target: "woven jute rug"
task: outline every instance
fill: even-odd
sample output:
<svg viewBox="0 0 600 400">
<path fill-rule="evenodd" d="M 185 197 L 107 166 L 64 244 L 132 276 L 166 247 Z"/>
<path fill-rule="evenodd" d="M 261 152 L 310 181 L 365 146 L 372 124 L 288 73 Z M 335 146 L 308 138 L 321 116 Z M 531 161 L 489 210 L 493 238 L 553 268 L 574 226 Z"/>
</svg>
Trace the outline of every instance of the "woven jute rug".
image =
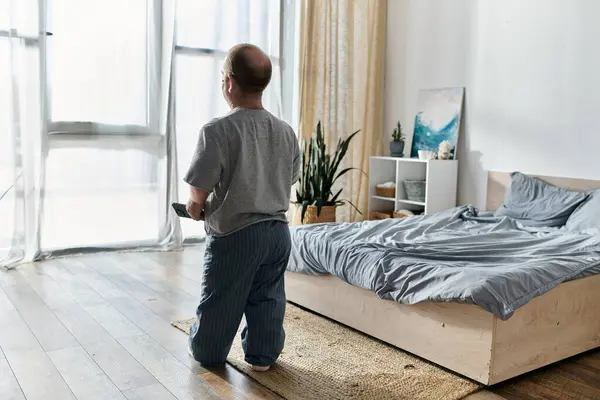
<svg viewBox="0 0 600 400">
<path fill-rule="evenodd" d="M 460 399 L 480 389 L 480 385 L 349 328 L 288 303 L 284 325 L 286 332 L 285 348 L 276 364 L 267 372 L 254 372 L 245 361 L 238 332 L 228 359 L 231 365 L 277 394 L 289 400 L 328 399 L 370 399 L 451 400 Z M 194 319 L 172 321 L 172 325 L 188 334 Z"/>
</svg>

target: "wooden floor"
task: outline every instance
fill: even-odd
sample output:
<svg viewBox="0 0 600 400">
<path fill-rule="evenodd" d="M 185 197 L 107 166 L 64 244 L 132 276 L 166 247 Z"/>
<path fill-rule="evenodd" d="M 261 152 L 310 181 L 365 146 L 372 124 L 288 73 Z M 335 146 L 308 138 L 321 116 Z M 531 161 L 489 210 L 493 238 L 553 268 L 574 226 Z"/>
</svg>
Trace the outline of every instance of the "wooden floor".
<svg viewBox="0 0 600 400">
<path fill-rule="evenodd" d="M 169 325 L 170 320 L 193 317 L 198 298 L 201 273 L 202 246 L 180 252 L 164 253 L 119 253 L 66 258 L 25 265 L 6 273 L 0 271 L 0 400 L 120 399 L 141 400 L 205 399 L 278 399 L 276 395 L 230 367 L 209 372 L 188 356 L 185 336 Z M 600 353 L 589 354 L 472 396 L 470 400 L 511 399 L 600 399 Z"/>
</svg>

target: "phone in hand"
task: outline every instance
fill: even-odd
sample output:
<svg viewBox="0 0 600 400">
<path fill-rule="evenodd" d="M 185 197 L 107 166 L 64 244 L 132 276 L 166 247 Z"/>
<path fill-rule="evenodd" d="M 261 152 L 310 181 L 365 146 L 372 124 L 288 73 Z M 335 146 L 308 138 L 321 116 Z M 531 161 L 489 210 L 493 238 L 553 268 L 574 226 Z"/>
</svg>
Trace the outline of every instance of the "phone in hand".
<svg viewBox="0 0 600 400">
<path fill-rule="evenodd" d="M 172 203 L 172 206 L 178 216 L 182 218 L 190 218 L 191 220 L 191 217 L 187 211 L 187 208 L 185 204 L 179 203 Z"/>
</svg>

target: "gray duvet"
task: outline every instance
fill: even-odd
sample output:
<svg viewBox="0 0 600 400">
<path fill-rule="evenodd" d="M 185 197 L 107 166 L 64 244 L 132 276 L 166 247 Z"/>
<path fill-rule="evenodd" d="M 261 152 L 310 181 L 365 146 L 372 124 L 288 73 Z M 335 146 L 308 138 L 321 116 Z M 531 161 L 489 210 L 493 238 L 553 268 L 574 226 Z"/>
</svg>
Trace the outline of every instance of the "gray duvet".
<svg viewBox="0 0 600 400">
<path fill-rule="evenodd" d="M 477 210 L 470 206 L 463 206 L 433 215 L 345 224 L 323 224 L 292 227 L 292 253 L 287 270 L 315 275 L 332 274 L 353 285 L 376 292 L 379 297 L 405 304 L 413 304 L 427 300 L 461 302 L 475 304 L 505 320 L 509 318 L 517 308 L 566 281 L 600 273 L 600 240 L 594 235 L 572 232 L 560 228 L 528 228 L 507 217 L 496 218 L 488 214 L 478 215 Z"/>
</svg>

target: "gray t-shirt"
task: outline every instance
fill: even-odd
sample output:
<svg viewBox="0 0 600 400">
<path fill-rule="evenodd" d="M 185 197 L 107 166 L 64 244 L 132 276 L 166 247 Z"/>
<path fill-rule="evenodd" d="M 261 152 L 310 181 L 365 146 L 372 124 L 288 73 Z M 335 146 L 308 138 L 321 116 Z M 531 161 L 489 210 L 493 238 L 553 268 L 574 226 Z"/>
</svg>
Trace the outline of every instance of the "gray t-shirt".
<svg viewBox="0 0 600 400">
<path fill-rule="evenodd" d="M 183 179 L 189 184 L 210 193 L 205 206 L 205 225 L 207 234 L 218 236 L 230 234 L 254 223 L 269 220 L 279 220 L 287 223 L 286 212 L 289 207 L 291 188 L 300 175 L 300 158 L 298 141 L 292 127 L 265 110 L 235 109 L 223 117 L 212 120 L 201 129 L 195 152 L 189 170 Z"/>
</svg>

